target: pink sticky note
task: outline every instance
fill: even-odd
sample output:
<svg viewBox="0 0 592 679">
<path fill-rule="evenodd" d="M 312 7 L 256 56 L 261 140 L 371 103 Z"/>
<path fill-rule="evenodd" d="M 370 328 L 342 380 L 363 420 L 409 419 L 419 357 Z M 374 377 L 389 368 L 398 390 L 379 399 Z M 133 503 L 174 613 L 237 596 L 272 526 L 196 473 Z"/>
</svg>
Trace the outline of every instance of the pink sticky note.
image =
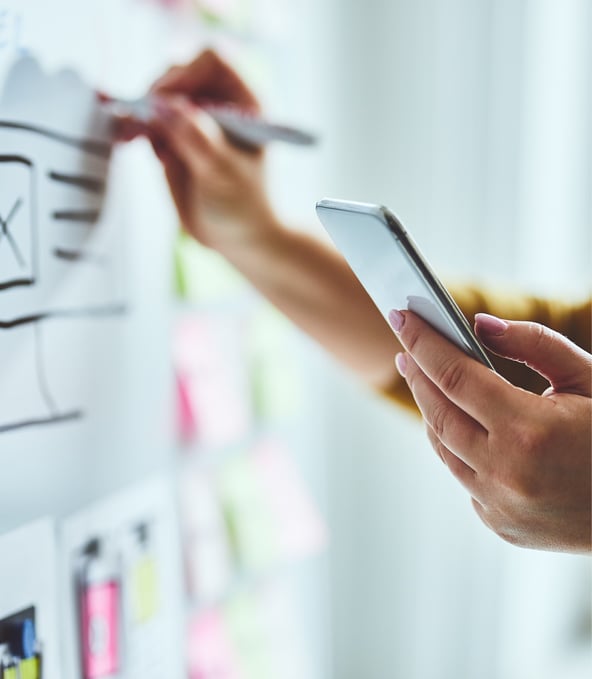
<svg viewBox="0 0 592 679">
<path fill-rule="evenodd" d="M 188 652 L 189 674 L 190 679 L 246 679 L 241 671 L 238 658 L 232 643 L 223 617 L 219 610 L 213 609 L 202 614 L 190 621 L 188 631 Z"/>
<path fill-rule="evenodd" d="M 181 374 L 177 374 L 176 378 L 177 392 L 177 424 L 179 435 L 181 441 L 187 443 L 195 438 L 197 427 L 196 418 L 191 400 L 189 381 L 185 375 Z"/>
<path fill-rule="evenodd" d="M 269 440 L 259 445 L 253 456 L 253 460 L 260 482 L 277 522 L 278 537 L 284 558 L 300 558 L 311 554 L 322 548 L 326 541 L 326 527 L 307 489 L 297 468 L 289 454 L 276 442 Z"/>
<path fill-rule="evenodd" d="M 241 442 L 249 434 L 251 423 L 251 413 L 247 385 L 247 376 L 241 351 L 241 338 L 235 323 L 195 316 L 188 316 L 180 321 L 175 331 L 174 358 L 177 373 L 182 379 L 186 411 L 192 413 L 192 418 L 197 427 L 197 438 L 206 447 L 223 447 Z"/>
<path fill-rule="evenodd" d="M 82 631 L 84 674 L 85 679 L 97 679 L 115 674 L 119 667 L 119 619 L 118 615 L 119 595 L 119 585 L 115 581 L 97 584 L 87 584 L 82 594 Z"/>
</svg>

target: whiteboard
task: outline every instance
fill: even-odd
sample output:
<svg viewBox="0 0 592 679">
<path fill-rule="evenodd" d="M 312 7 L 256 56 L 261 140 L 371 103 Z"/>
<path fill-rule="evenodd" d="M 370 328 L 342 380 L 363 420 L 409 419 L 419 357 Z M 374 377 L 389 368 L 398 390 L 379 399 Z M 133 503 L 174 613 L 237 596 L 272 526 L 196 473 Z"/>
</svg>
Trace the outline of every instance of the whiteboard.
<svg viewBox="0 0 592 679">
<path fill-rule="evenodd" d="M 0 532 L 47 513 L 59 518 L 114 489 L 155 472 L 167 472 L 171 463 L 171 425 L 169 348 L 170 250 L 176 223 L 160 169 L 147 144 L 141 140 L 123 148 L 110 148 L 108 122 L 94 101 L 96 87 L 124 96 L 137 96 L 170 61 L 166 39 L 176 28 L 157 3 L 140 0 L 55 0 L 0 0 L 0 175 L 0 476 L 9 480 L 0 496 Z"/>
</svg>

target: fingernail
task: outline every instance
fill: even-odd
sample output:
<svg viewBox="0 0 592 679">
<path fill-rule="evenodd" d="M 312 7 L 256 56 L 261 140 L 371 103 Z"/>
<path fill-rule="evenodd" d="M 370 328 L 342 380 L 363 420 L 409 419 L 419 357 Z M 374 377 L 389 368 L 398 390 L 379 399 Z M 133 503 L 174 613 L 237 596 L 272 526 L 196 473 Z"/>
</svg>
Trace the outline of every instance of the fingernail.
<svg viewBox="0 0 592 679">
<path fill-rule="evenodd" d="M 398 370 L 401 376 L 405 378 L 408 363 L 406 353 L 398 353 L 395 357 L 395 363 Z"/>
<path fill-rule="evenodd" d="M 509 323 L 495 316 L 483 313 L 479 313 L 475 315 L 476 329 L 488 335 L 499 336 L 503 335 L 509 327 Z"/>
<path fill-rule="evenodd" d="M 401 312 L 397 310 L 391 310 L 388 315 L 389 321 L 394 331 L 398 333 L 403 326 L 405 318 Z"/>
</svg>

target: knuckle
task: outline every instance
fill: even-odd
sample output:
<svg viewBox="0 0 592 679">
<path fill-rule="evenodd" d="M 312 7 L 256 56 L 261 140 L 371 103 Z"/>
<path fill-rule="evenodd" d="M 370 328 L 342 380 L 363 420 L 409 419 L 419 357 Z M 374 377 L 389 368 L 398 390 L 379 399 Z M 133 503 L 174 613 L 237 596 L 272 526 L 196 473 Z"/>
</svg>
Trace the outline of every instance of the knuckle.
<svg viewBox="0 0 592 679">
<path fill-rule="evenodd" d="M 484 525 L 500 538 L 504 541 L 514 546 L 520 546 L 521 542 L 520 538 L 520 534 L 504 514 L 492 508 L 486 507 L 472 498 L 472 503 L 474 510 Z"/>
<path fill-rule="evenodd" d="M 509 526 L 493 526 L 492 529 L 503 541 L 513 546 L 522 546 L 523 542 L 521 538 L 521 534 L 514 529 L 513 531 Z"/>
<path fill-rule="evenodd" d="M 417 330 L 408 328 L 408 322 L 406 322 L 401 332 L 401 336 L 409 353 L 413 354 L 413 353 L 417 346 L 420 336 L 420 334 Z"/>
<path fill-rule="evenodd" d="M 443 363 L 443 364 L 437 377 L 437 382 L 445 393 L 457 393 L 461 391 L 465 376 L 464 370 L 462 364 L 456 359 L 452 359 Z"/>
<path fill-rule="evenodd" d="M 434 407 L 430 415 L 430 424 L 435 434 L 439 439 L 444 436 L 447 426 L 448 416 L 448 412 L 445 406 L 439 404 Z"/>
<path fill-rule="evenodd" d="M 542 324 L 536 323 L 531 323 L 531 329 L 532 337 L 531 341 L 534 354 L 544 349 L 555 341 L 555 336 L 552 330 Z"/>
<path fill-rule="evenodd" d="M 426 431 L 428 439 L 434 451 L 440 458 L 446 465 L 444 454 L 444 450 L 445 448 L 441 441 L 436 434 L 432 427 L 428 424 L 426 427 Z"/>
<path fill-rule="evenodd" d="M 545 468 L 545 457 L 549 442 L 549 433 L 544 427 L 531 425 L 522 427 L 515 433 L 513 446 L 517 454 L 514 463 L 508 467 L 500 480 L 513 495 L 530 503 L 535 503 L 542 495 L 544 491 L 545 475 L 540 472 Z"/>
<path fill-rule="evenodd" d="M 217 63 L 220 59 L 216 51 L 210 47 L 206 47 L 202 52 L 199 58 L 205 62 Z"/>
</svg>

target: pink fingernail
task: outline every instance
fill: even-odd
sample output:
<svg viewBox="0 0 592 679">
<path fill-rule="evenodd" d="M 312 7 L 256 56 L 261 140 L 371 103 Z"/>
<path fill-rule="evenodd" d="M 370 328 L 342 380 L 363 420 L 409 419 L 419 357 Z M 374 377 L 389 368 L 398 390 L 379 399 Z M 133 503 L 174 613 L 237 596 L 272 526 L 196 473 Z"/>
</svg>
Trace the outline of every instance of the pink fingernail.
<svg viewBox="0 0 592 679">
<path fill-rule="evenodd" d="M 398 353 L 395 357 L 395 363 L 398 370 L 401 376 L 405 378 L 408 363 L 406 353 Z"/>
<path fill-rule="evenodd" d="M 508 322 L 492 315 L 481 313 L 475 315 L 476 330 L 485 334 L 495 336 L 500 336 L 505 333 L 509 326 Z"/>
<path fill-rule="evenodd" d="M 400 311 L 396 310 L 391 310 L 388 315 L 389 321 L 394 331 L 398 333 L 403 326 L 405 319 L 404 315 Z"/>
</svg>

